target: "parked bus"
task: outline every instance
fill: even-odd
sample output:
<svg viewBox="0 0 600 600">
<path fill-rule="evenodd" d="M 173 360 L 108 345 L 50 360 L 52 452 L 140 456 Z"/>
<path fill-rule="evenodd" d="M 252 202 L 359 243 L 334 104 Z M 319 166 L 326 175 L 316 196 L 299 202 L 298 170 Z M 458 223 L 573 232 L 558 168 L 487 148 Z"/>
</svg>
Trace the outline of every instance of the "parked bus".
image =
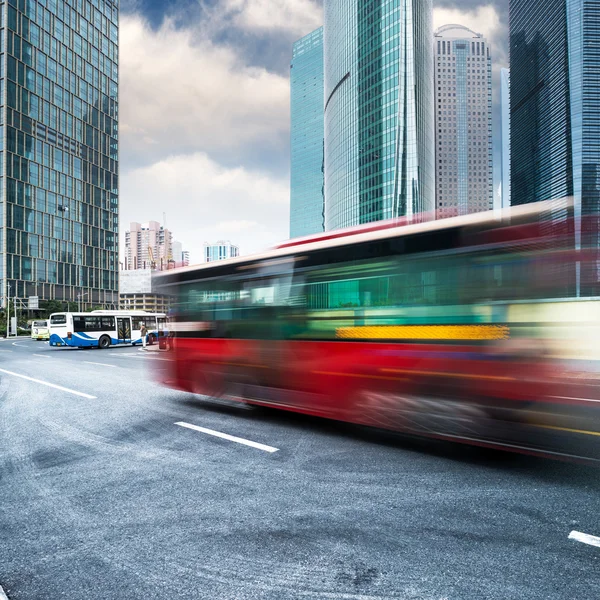
<svg viewBox="0 0 600 600">
<path fill-rule="evenodd" d="M 31 338 L 37 341 L 42 340 L 49 340 L 49 335 L 48 320 L 36 320 L 31 322 Z"/>
<path fill-rule="evenodd" d="M 145 324 L 147 331 L 147 341 L 150 345 L 157 341 L 166 325 L 166 315 L 162 313 L 150 313 L 142 311 L 110 311 L 99 310 L 86 313 L 55 313 L 51 315 L 49 323 L 50 333 L 49 342 L 51 346 L 65 346 L 85 348 L 91 348 L 95 347 L 104 349 L 111 346 L 128 344 L 135 345 L 142 345 L 141 324 Z"/>
<path fill-rule="evenodd" d="M 596 250 L 575 249 L 570 203 L 562 202 L 519 207 L 503 213 L 482 213 L 430 222 L 389 223 L 344 235 L 328 233 L 283 245 L 269 252 L 165 272 L 155 277 L 162 290 L 173 297 L 173 351 L 160 376 L 168 386 L 195 393 L 400 431 L 527 451 L 555 452 L 568 457 L 592 453 L 600 460 L 600 343 L 600 300 L 580 292 L 598 290 Z"/>
</svg>

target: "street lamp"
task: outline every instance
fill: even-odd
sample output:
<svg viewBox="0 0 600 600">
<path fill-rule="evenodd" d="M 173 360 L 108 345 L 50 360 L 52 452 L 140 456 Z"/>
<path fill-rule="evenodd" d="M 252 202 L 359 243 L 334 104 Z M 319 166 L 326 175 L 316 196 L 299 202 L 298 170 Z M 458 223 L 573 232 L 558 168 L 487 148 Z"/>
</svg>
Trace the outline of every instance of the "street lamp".
<svg viewBox="0 0 600 600">
<path fill-rule="evenodd" d="M 81 312 L 81 298 L 88 295 L 88 292 L 84 293 L 81 293 L 77 294 L 78 304 L 78 312 Z"/>
</svg>

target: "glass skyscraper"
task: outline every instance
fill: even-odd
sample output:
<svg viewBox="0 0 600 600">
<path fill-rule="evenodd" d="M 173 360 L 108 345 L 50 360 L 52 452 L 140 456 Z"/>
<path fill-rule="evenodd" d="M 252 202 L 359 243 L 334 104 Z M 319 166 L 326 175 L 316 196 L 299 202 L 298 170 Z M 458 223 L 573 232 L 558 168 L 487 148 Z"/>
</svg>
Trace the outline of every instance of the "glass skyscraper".
<svg viewBox="0 0 600 600">
<path fill-rule="evenodd" d="M 324 116 L 323 114 L 324 97 L 323 83 L 323 28 L 321 27 L 296 42 L 293 47 L 290 82 L 291 88 L 291 185 L 290 234 L 291 238 L 322 232 L 324 228 L 323 166 Z"/>
<path fill-rule="evenodd" d="M 461 25 L 447 25 L 436 31 L 434 39 L 436 150 L 436 214 L 439 218 L 485 211 L 493 209 L 492 103 L 492 62 L 489 44 L 483 36 Z"/>
<path fill-rule="evenodd" d="M 510 150 L 511 146 L 510 135 L 510 73 L 509 69 L 501 69 L 501 142 L 502 146 L 501 173 L 501 208 L 507 208 L 511 206 L 510 156 Z"/>
<path fill-rule="evenodd" d="M 79 295 L 83 304 L 118 307 L 118 0 L 11 0 L 0 4 L 1 17 L 0 40 L 0 118 L 1 122 L 0 183 L 0 292 L 4 305 L 8 293 L 21 299 L 36 295 L 42 300 L 76 301 Z"/>
<path fill-rule="evenodd" d="M 597 213 L 600 209 L 600 1 L 592 0 L 510 0 L 511 120 L 511 204 L 516 205 L 543 200 L 570 197 L 574 198 L 577 245 L 597 249 L 599 245 Z M 578 289 L 583 295 L 600 293 L 598 272 L 583 274 Z M 580 215 L 586 215 L 585 228 L 581 226 Z"/>
<path fill-rule="evenodd" d="M 335 229 L 393 217 L 433 211 L 435 203 L 434 140 L 434 96 L 432 70 L 432 0 L 402 0 L 383 2 L 379 0 L 328 0 L 324 5 L 325 149 L 325 229 Z"/>
</svg>

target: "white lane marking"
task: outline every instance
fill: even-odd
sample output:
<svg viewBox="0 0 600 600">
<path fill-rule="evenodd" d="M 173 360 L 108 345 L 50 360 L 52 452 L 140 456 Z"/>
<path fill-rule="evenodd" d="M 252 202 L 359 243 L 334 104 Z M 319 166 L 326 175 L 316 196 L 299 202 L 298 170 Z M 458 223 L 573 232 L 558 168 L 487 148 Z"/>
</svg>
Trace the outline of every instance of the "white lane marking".
<svg viewBox="0 0 600 600">
<path fill-rule="evenodd" d="M 75 395 L 89 399 L 96 399 L 96 397 L 91 395 L 67 388 L 54 384 L 30 377 L 17 373 L 3 369 L 0 369 L 0 372 L 16 377 L 20 378 L 36 383 L 43 385 L 66 392 Z"/>
<path fill-rule="evenodd" d="M 116 368 L 116 365 L 106 364 L 107 363 L 102 363 L 87 361 L 82 361 L 86 364 L 96 365 L 100 366 L 104 366 L 112 368 Z"/>
<path fill-rule="evenodd" d="M 18 342 L 13 342 L 12 345 L 15 346 L 20 346 L 23 344 Z"/>
<path fill-rule="evenodd" d="M 46 358 L 51 358 L 50 356 L 39 354 L 35 354 L 34 352 L 33 356 L 41 357 Z"/>
<path fill-rule="evenodd" d="M 593 546 L 600 547 L 600 537 L 598 537 L 587 534 L 573 530 L 569 533 L 568 539 L 573 539 L 580 542 Z"/>
<path fill-rule="evenodd" d="M 0 352 L 8 352 L 12 353 L 14 351 L 7 349 L 0 349 Z"/>
<path fill-rule="evenodd" d="M 0 600 L 8 600 L 8 598 L 5 593 L 1 585 L 0 588 Z"/>
<path fill-rule="evenodd" d="M 171 359 L 162 358 L 149 356 L 147 354 L 141 355 L 134 355 L 128 354 L 126 355 L 120 355 L 121 358 L 127 358 L 138 359 L 143 361 L 148 360 L 169 361 L 170 363 Z"/>
<path fill-rule="evenodd" d="M 174 424 L 183 427 L 210 435 L 230 441 L 245 445 L 271 453 L 277 452 L 279 449 L 277 448 L 227 434 L 198 426 L 184 422 L 177 422 Z"/>
</svg>

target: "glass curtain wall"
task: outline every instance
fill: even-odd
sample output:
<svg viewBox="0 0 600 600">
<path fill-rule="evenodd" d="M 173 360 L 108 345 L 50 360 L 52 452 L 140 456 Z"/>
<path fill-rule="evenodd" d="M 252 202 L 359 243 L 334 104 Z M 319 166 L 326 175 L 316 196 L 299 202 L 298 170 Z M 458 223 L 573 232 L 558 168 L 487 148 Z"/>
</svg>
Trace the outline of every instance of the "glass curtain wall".
<svg viewBox="0 0 600 600">
<path fill-rule="evenodd" d="M 595 0 L 511 0 L 510 10 L 511 58 L 510 90 L 511 116 L 511 204 L 516 205 L 549 199 L 570 197 L 574 198 L 577 246 L 597 254 L 600 243 L 598 213 L 600 209 L 600 3 Z M 597 266 L 578 274 L 577 293 L 585 296 L 600 295 L 600 260 L 585 262 Z"/>
<path fill-rule="evenodd" d="M 10 296 L 76 301 L 79 295 L 84 305 L 118 306 L 118 0 L 10 0 L 1 4 L 0 61 L 2 140 L 1 166 L 2 214 L 0 288 L 4 299 L 10 286 Z"/>
<path fill-rule="evenodd" d="M 290 77 L 291 93 L 291 192 L 290 215 L 290 237 L 294 238 L 318 233 L 324 231 L 323 148 L 324 131 L 323 116 L 324 97 L 323 84 L 323 28 L 320 28 L 294 43 Z"/>
<path fill-rule="evenodd" d="M 432 0 L 408 0 L 392 1 L 370 0 L 332 0 L 325 4 L 324 62 L 325 66 L 325 229 L 335 229 L 388 218 L 434 210 L 434 144 L 432 58 Z"/>
</svg>

